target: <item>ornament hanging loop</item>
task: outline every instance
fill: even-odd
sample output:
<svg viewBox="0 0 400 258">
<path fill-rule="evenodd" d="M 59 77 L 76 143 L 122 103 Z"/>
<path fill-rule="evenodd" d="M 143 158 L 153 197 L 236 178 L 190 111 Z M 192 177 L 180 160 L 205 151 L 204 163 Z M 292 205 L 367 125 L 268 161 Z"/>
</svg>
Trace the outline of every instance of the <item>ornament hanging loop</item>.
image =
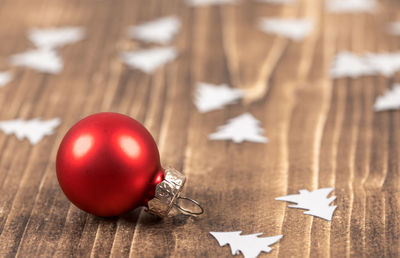
<svg viewBox="0 0 400 258">
<path fill-rule="evenodd" d="M 200 204 L 200 203 L 195 200 L 192 199 L 187 197 L 183 197 L 179 196 L 180 197 L 177 197 L 176 201 L 174 204 L 174 206 L 184 214 L 193 216 L 197 216 L 202 214 L 204 213 L 204 209 Z M 199 211 L 194 211 L 183 207 L 178 204 L 179 200 L 185 200 L 189 201 L 193 204 L 197 206 L 198 210 Z"/>
<path fill-rule="evenodd" d="M 204 213 L 204 208 L 196 201 L 190 198 L 186 197 L 181 197 L 180 195 L 184 186 L 186 179 L 184 175 L 175 169 L 171 168 L 165 169 L 165 176 L 164 180 L 157 185 L 155 191 L 155 195 L 153 199 L 149 200 L 148 205 L 148 212 L 149 212 L 160 217 L 167 217 L 172 209 L 172 208 L 176 208 L 182 213 L 187 215 L 196 216 L 200 215 Z M 191 206 L 196 206 L 196 209 L 193 210 L 188 208 L 179 201 L 187 201 L 191 203 Z"/>
</svg>

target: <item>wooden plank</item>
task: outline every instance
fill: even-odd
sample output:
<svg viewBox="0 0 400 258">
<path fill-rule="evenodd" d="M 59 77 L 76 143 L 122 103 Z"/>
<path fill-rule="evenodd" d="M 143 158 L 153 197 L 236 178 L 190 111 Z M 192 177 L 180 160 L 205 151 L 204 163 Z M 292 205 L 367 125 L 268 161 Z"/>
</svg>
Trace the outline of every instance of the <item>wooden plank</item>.
<svg viewBox="0 0 400 258">
<path fill-rule="evenodd" d="M 189 7 L 183 1 L 135 0 L 98 1 L 58 0 L 9 0 L 0 2 L 0 70 L 11 69 L 15 76 L 13 82 L 0 89 L 0 120 L 61 117 L 63 122 L 53 135 L 46 137 L 36 146 L 0 132 L 0 257 L 226 257 L 230 255 L 229 246 L 220 247 L 208 231 L 241 231 L 245 234 L 262 232 L 267 236 L 283 234 L 284 238 L 272 246 L 271 257 L 395 257 L 400 255 L 399 183 L 400 169 L 400 124 L 398 111 L 373 113 L 374 99 L 398 81 L 399 77 L 368 76 L 356 79 L 329 79 L 329 69 L 336 51 L 350 50 L 358 53 L 398 51 L 400 39 L 386 34 L 386 23 L 400 19 L 397 1 L 379 1 L 381 9 L 374 14 L 328 14 L 324 12 L 324 0 L 300 0 L 294 5 L 279 6 L 247 1 L 238 4 L 195 8 Z M 199 200 L 206 209 L 205 214 L 196 218 L 180 215 L 162 220 L 148 214 L 141 208 L 117 218 L 99 218 L 83 212 L 70 203 L 59 188 L 55 172 L 55 158 L 59 143 L 70 126 L 84 116 L 100 111 L 113 111 L 127 114 L 142 122 L 156 139 L 164 167 L 171 166 L 183 171 L 188 180 L 184 194 Z M 121 51 L 157 46 L 132 40 L 125 34 L 128 26 L 173 14 L 181 18 L 182 26 L 179 34 L 172 44 L 180 50 L 178 58 L 150 75 L 129 68 L 120 62 L 118 56 Z M 26 31 L 33 27 L 65 26 L 83 26 L 87 31 L 87 39 L 59 50 L 66 64 L 60 75 L 47 75 L 23 68 L 9 66 L 8 56 L 33 47 L 26 38 Z M 313 189 L 334 186 L 337 209 L 331 222 L 305 215 L 301 210 L 288 208 L 287 203 L 274 201 L 275 197 L 296 193 L 301 189 Z M 248 143 L 237 144 L 225 141 L 209 141 L 206 137 L 227 120 L 248 111 L 259 119 L 270 141 L 266 144 Z M 244 102 L 201 115 L 192 103 L 196 82 L 223 84 L 248 90 Z M 306 17 L 316 22 L 314 32 L 300 43 L 261 32 L 256 26 L 260 17 Z"/>
</svg>

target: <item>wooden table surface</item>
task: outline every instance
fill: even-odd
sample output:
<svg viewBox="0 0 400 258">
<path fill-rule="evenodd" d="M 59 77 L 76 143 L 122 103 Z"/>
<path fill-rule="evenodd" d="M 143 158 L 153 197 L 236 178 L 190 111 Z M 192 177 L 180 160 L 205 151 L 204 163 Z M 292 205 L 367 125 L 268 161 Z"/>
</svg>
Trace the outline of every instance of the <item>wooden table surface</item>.
<svg viewBox="0 0 400 258">
<path fill-rule="evenodd" d="M 191 8 L 179 0 L 28 0 L 1 0 L 0 5 L 0 70 L 13 69 L 15 80 L 0 90 L 0 120 L 61 117 L 62 122 L 53 135 L 45 137 L 37 146 L 0 132 L 0 257 L 66 257 L 70 256 L 89 257 L 231 257 L 229 246 L 221 247 L 208 231 L 241 231 L 245 234 L 264 232 L 265 236 L 284 235 L 269 254 L 263 253 L 261 257 L 395 257 L 400 255 L 400 112 L 373 112 L 373 102 L 400 77 L 367 76 L 356 79 L 330 79 L 329 71 L 335 52 L 349 50 L 359 53 L 370 52 L 398 51 L 400 38 L 388 35 L 385 30 L 386 24 L 399 18 L 400 4 L 397 0 L 380 1 L 379 10 L 373 14 L 332 14 L 324 12 L 324 0 L 299 0 L 295 5 L 277 6 L 247 1 L 234 5 Z M 171 166 L 184 172 L 188 180 L 185 193 L 201 202 L 207 211 L 198 218 L 182 216 L 158 220 L 139 209 L 118 218 L 99 218 L 81 211 L 70 203 L 59 188 L 55 171 L 55 156 L 62 137 L 73 124 L 87 115 L 103 111 L 122 112 L 140 121 L 151 131 L 158 144 L 163 166 Z M 117 58 L 122 51 L 150 46 L 128 38 L 125 31 L 128 26 L 172 14 L 179 15 L 183 26 L 173 45 L 179 49 L 179 57 L 150 75 L 129 68 Z M 87 39 L 60 49 L 65 65 L 64 69 L 59 75 L 50 75 L 23 68 L 10 67 L 8 57 L 32 47 L 26 36 L 30 27 L 81 26 L 87 29 Z M 275 201 L 275 197 L 297 193 L 300 188 L 312 190 L 324 187 L 335 187 L 337 209 L 331 222 L 303 214 L 302 210 L 287 208 L 288 203 Z M 207 136 L 227 120 L 248 111 L 259 119 L 270 142 L 265 144 L 247 142 L 238 145 L 230 141 L 209 141 Z M 192 103 L 196 82 L 223 83 L 249 91 L 242 103 L 201 115 Z M 299 43 L 261 32 L 256 25 L 258 18 L 267 17 L 305 17 L 315 22 L 316 26 L 311 35 Z"/>
</svg>

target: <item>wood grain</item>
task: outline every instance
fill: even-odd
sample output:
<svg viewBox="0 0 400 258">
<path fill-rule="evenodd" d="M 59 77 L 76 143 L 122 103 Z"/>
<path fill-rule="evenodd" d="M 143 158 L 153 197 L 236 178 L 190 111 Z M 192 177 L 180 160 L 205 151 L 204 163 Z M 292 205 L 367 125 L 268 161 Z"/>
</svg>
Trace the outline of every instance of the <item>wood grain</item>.
<svg viewBox="0 0 400 258">
<path fill-rule="evenodd" d="M 112 1 L 98 0 L 1 0 L 0 5 L 0 66 L 1 70 L 12 69 L 16 79 L 0 90 L 0 120 L 41 117 L 45 119 L 61 117 L 62 123 L 55 133 L 34 146 L 0 132 L 0 257 L 230 257 L 229 246 L 220 247 L 208 231 L 242 231 L 246 234 L 260 232 L 268 236 L 281 234 L 285 237 L 264 257 L 395 257 L 400 256 L 400 117 L 397 111 L 376 113 L 372 109 L 375 98 L 400 79 L 398 75 L 388 78 L 380 76 L 331 80 L 329 76 L 330 64 L 336 52 L 346 50 L 362 53 L 369 52 L 399 51 L 400 38 L 385 34 L 386 23 L 400 19 L 400 5 L 394 0 L 379 1 L 380 9 L 375 14 L 329 14 L 324 12 L 324 0 L 299 0 L 295 5 L 277 6 L 242 0 L 241 4 L 192 8 L 177 0 L 116 0 Z M 60 142 L 68 128 L 84 116 L 101 111 L 120 112 L 131 116 L 143 123 L 151 132 L 158 143 L 163 165 L 174 167 L 184 172 L 188 180 L 185 193 L 201 202 L 207 210 L 203 216 L 196 218 L 180 215 L 159 221 L 139 208 L 118 218 L 100 218 L 84 213 L 70 203 L 59 188 L 55 172 L 55 156 Z M 152 45 L 128 39 L 125 32 L 128 26 L 171 14 L 179 15 L 183 27 L 174 42 L 180 53 L 178 58 L 150 75 L 128 68 L 117 59 L 120 51 L 144 48 Z M 22 68 L 9 67 L 8 57 L 32 47 L 26 37 L 27 30 L 33 27 L 65 26 L 84 26 L 87 30 L 87 39 L 65 47 L 60 51 L 66 65 L 60 75 L 48 75 Z M 335 187 L 337 209 L 331 222 L 305 215 L 301 210 L 287 208 L 287 203 L 274 201 L 274 197 L 294 193 L 301 189 L 316 189 L 323 187 Z M 266 144 L 208 141 L 207 136 L 229 119 L 248 111 L 260 120 L 270 142 Z M 192 101 L 196 82 L 225 83 L 248 91 L 243 103 L 201 115 L 195 108 Z M 256 26 L 258 18 L 269 17 L 305 17 L 317 23 L 313 33 L 301 43 L 260 32 Z"/>
</svg>

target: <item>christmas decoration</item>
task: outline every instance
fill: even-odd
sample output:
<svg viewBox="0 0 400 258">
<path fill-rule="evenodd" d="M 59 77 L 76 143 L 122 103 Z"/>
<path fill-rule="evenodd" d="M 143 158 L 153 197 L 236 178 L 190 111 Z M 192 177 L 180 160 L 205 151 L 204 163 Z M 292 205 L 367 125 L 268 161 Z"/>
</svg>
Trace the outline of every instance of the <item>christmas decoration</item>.
<svg viewBox="0 0 400 258">
<path fill-rule="evenodd" d="M 259 20 L 259 27 L 262 31 L 266 33 L 275 34 L 292 39 L 292 40 L 299 41 L 306 37 L 313 29 L 313 24 L 311 21 L 303 19 L 292 19 L 270 18 L 264 18 Z"/>
<path fill-rule="evenodd" d="M 15 134 L 19 140 L 26 138 L 29 140 L 32 145 L 36 144 L 46 135 L 52 135 L 53 131 L 60 123 L 60 119 L 57 118 L 49 120 L 43 121 L 40 119 L 24 120 L 20 119 L 4 121 L 0 121 L 0 129 L 7 134 Z"/>
<path fill-rule="evenodd" d="M 259 237 L 264 233 L 259 233 L 247 235 L 240 235 L 242 231 L 236 231 L 234 232 L 210 232 L 211 235 L 216 238 L 220 246 L 225 246 L 223 245 L 229 244 L 233 255 L 239 255 L 241 252 L 245 258 L 251 258 L 256 257 L 262 252 L 269 252 L 273 249 L 269 246 L 279 241 L 284 235 L 280 235 L 269 237 Z"/>
<path fill-rule="evenodd" d="M 367 75 L 372 75 L 376 74 L 375 68 L 374 70 L 365 58 L 361 56 L 345 51 L 338 54 L 335 59 L 332 66 L 330 73 L 332 78 L 351 77 L 355 78 L 360 76 Z"/>
<path fill-rule="evenodd" d="M 160 164 L 159 153 L 155 142 L 150 134 L 139 122 L 125 115 L 114 113 L 99 113 L 84 118 L 74 125 L 67 133 L 61 143 L 58 151 L 56 165 L 58 179 L 62 189 L 71 202 L 84 211 L 100 216 L 117 216 L 143 205 L 148 207 L 148 211 L 159 216 L 167 216 L 173 206 L 185 213 L 193 215 L 200 215 L 204 211 L 197 202 L 188 198 L 179 196 L 185 182 L 185 176 L 174 169 L 163 169 Z M 198 206 L 199 212 L 187 210 L 177 203 L 182 200 L 191 201 Z"/>
<path fill-rule="evenodd" d="M 400 109 L 400 84 L 395 84 L 392 89 L 387 91 L 383 96 L 379 96 L 376 100 L 374 105 L 374 109 L 376 112 L 388 110 L 393 110 Z"/>
<path fill-rule="evenodd" d="M 154 48 L 150 49 L 142 50 L 127 52 L 122 53 L 121 57 L 123 62 L 124 62 L 132 68 L 135 69 L 139 69 L 145 72 L 150 74 L 159 67 L 175 59 L 177 55 L 177 50 L 173 47 L 162 47 L 164 48 L 158 47 L 160 48 Z"/>
<path fill-rule="evenodd" d="M 240 1 L 238 0 L 186 0 L 186 3 L 191 6 L 200 6 L 215 5 L 230 4 L 234 4 Z"/>
<path fill-rule="evenodd" d="M 374 9 L 375 11 L 377 5 L 375 0 L 326 0 L 326 8 L 329 12 L 340 13 L 349 13 L 354 12 L 352 13 L 365 12 L 374 12 Z"/>
<path fill-rule="evenodd" d="M 393 76 L 396 72 L 400 70 L 400 53 L 368 53 L 363 55 L 359 55 L 353 54 L 349 52 L 340 52 L 336 57 L 333 63 L 331 70 L 331 75 L 333 78 L 350 77 L 354 78 L 365 75 L 375 75 L 380 74 L 384 76 L 389 77 Z"/>
<path fill-rule="evenodd" d="M 51 49 L 41 48 L 42 49 L 30 50 L 23 53 L 11 56 L 10 60 L 13 65 L 19 66 L 23 66 L 31 68 L 38 71 L 47 73 L 56 74 L 62 70 L 63 66 L 63 62 L 57 52 Z"/>
<path fill-rule="evenodd" d="M 10 61 L 13 65 L 31 68 L 40 72 L 55 74 L 59 73 L 63 67 L 63 62 L 57 51 L 56 51 L 59 47 L 76 42 L 80 40 L 84 37 L 84 29 L 77 27 L 66 27 L 62 28 L 34 29 L 29 32 L 28 37 L 31 42 L 38 47 L 37 49 L 29 50 L 25 52 L 11 56 Z"/>
<path fill-rule="evenodd" d="M 12 80 L 12 76 L 13 77 L 11 72 L 0 72 L 0 88 L 4 86 Z"/>
<path fill-rule="evenodd" d="M 175 16 L 168 16 L 136 26 L 129 27 L 129 33 L 132 38 L 148 42 L 163 44 L 170 43 L 174 37 L 178 32 L 181 26 L 179 19 Z"/>
<path fill-rule="evenodd" d="M 369 53 L 365 55 L 366 61 L 368 62 L 372 69 L 373 69 L 378 73 L 384 76 L 389 77 L 393 76 L 396 72 L 400 70 L 400 52 L 397 52 L 393 53 L 378 53 L 380 54 Z"/>
<path fill-rule="evenodd" d="M 309 211 L 305 211 L 304 214 L 315 216 L 330 221 L 337 206 L 330 206 L 330 203 L 334 201 L 337 198 L 334 196 L 327 198 L 330 193 L 335 189 L 333 188 L 322 188 L 314 191 L 310 192 L 304 189 L 299 191 L 300 194 L 289 195 L 276 198 L 274 200 L 283 201 L 297 203 L 296 205 L 288 205 L 288 207 L 295 208 L 303 209 L 307 209 Z"/>
<path fill-rule="evenodd" d="M 228 86 L 223 84 L 218 86 L 216 85 L 204 83 L 197 83 L 197 93 L 195 97 L 195 104 L 199 111 L 202 113 L 208 112 L 213 110 L 220 109 L 226 105 L 235 103 L 239 99 L 243 97 L 244 91 L 236 89 L 233 89 Z"/>
<path fill-rule="evenodd" d="M 249 141 L 254 142 L 265 143 L 269 140 L 261 134 L 265 131 L 258 126 L 260 122 L 256 119 L 249 113 L 246 113 L 230 120 L 229 120 L 228 124 L 219 127 L 217 132 L 213 133 L 214 134 L 209 135 L 209 139 L 214 140 L 231 140 L 236 143 L 240 143 L 244 141 Z"/>
<path fill-rule="evenodd" d="M 61 28 L 36 29 L 31 29 L 28 35 L 29 40 L 38 48 L 48 48 L 52 49 L 64 46 L 65 45 L 77 42 L 83 39 L 85 35 L 84 29 L 79 27 L 63 27 Z"/>
</svg>

